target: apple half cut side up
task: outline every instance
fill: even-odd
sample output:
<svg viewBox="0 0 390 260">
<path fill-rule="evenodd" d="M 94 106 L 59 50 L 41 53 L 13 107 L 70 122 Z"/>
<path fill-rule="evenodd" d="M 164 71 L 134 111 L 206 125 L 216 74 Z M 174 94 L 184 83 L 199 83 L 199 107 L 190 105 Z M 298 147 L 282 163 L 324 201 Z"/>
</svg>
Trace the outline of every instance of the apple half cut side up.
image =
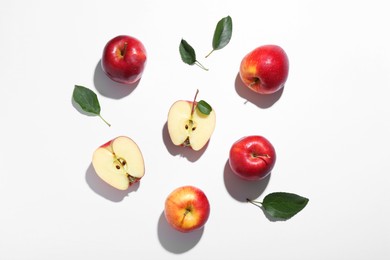
<svg viewBox="0 0 390 260">
<path fill-rule="evenodd" d="M 96 149 L 93 155 L 92 164 L 98 176 L 104 181 L 115 188 L 121 190 L 125 190 L 134 183 L 140 180 L 144 175 L 145 170 L 144 167 L 144 160 L 141 151 L 135 142 L 131 139 L 124 136 L 120 136 L 110 141 Z"/>
<path fill-rule="evenodd" d="M 214 110 L 211 111 L 209 115 L 202 114 L 196 107 L 196 102 L 180 100 L 175 102 L 171 107 L 168 114 L 168 131 L 171 139 L 174 145 L 191 147 L 193 150 L 198 151 L 206 145 L 210 138 L 215 128 L 216 118 Z"/>
</svg>

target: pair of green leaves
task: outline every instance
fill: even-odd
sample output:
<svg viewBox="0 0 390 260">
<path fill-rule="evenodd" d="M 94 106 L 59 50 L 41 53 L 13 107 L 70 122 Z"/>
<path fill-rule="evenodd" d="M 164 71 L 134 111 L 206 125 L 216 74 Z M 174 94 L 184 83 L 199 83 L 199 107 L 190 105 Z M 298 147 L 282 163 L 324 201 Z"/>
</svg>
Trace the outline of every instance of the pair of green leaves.
<svg viewBox="0 0 390 260">
<path fill-rule="evenodd" d="M 85 87 L 77 85 L 75 85 L 73 93 L 73 100 L 80 106 L 83 111 L 99 117 L 109 126 L 112 126 L 100 115 L 101 109 L 97 96 L 93 91 Z"/>
<path fill-rule="evenodd" d="M 206 55 L 206 58 L 212 53 L 217 50 L 224 48 L 230 41 L 232 34 L 232 20 L 230 16 L 228 16 L 221 19 L 217 24 L 214 33 L 212 44 L 212 51 Z M 181 57 L 183 62 L 190 65 L 194 65 L 195 64 L 207 71 L 208 69 L 198 62 L 196 57 L 196 53 L 193 47 L 186 41 L 183 38 L 180 43 L 179 50 Z"/>
<path fill-rule="evenodd" d="M 278 219 L 282 220 L 286 220 L 292 217 L 302 210 L 306 206 L 310 199 L 292 193 L 280 192 L 274 192 L 276 193 L 271 193 L 264 197 L 263 201 L 261 202 L 247 199 L 247 201 L 261 208 L 268 214 L 272 217 Z"/>
</svg>

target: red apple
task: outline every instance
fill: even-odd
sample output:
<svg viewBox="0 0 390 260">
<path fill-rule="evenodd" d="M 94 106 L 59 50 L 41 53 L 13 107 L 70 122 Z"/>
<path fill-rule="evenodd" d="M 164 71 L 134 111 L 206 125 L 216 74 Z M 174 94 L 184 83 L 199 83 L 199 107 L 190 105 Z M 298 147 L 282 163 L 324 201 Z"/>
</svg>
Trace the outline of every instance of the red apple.
<svg viewBox="0 0 390 260">
<path fill-rule="evenodd" d="M 203 191 L 196 187 L 192 186 L 183 186 L 178 188 L 177 188 L 170 193 L 166 199 L 164 212 L 166 219 L 170 226 L 179 231 L 185 233 L 199 229 L 203 227 L 206 223 L 208 219 L 210 212 L 210 205 L 208 199 Z"/>
<path fill-rule="evenodd" d="M 239 70 L 240 77 L 245 85 L 255 92 L 262 94 L 272 94 L 283 88 L 288 77 L 289 67 L 289 60 L 284 50 L 280 47 L 276 45 L 265 45 L 256 48 L 250 52 L 242 59 Z"/>
<path fill-rule="evenodd" d="M 269 175 L 275 164 L 276 160 L 276 155 L 275 150 L 273 146 L 266 138 L 256 135 L 244 137 L 235 142 L 231 147 L 229 155 L 229 163 L 232 170 L 236 175 L 246 180 L 254 181 L 255 180 L 260 180 L 264 178 Z"/>
<path fill-rule="evenodd" d="M 108 77 L 117 82 L 125 84 L 130 84 L 134 83 L 140 79 L 143 73 L 146 63 L 147 59 L 147 55 L 146 50 L 143 44 L 137 39 L 131 36 L 124 35 L 120 35 L 110 40 L 106 45 L 103 51 L 102 59 L 101 63 L 103 71 L 105 72 Z"/>
</svg>

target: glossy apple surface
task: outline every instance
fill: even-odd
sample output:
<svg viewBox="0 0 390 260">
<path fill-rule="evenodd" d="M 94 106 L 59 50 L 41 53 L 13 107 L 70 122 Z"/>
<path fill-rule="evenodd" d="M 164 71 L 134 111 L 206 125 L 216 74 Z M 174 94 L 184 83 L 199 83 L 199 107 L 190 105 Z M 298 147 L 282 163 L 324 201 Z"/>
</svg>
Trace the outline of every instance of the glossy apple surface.
<svg viewBox="0 0 390 260">
<path fill-rule="evenodd" d="M 240 65 L 239 74 L 241 79 L 245 85 L 256 93 L 265 94 L 271 94 L 276 92 L 283 88 L 288 78 L 289 66 L 289 61 L 286 53 L 280 46 L 274 45 L 265 45 L 256 48 L 243 57 Z"/>
<path fill-rule="evenodd" d="M 210 211 L 210 206 L 209 201 L 207 197 L 203 191 L 196 187 L 192 186 L 183 186 L 178 188 L 177 188 L 170 193 L 166 199 L 165 203 L 164 214 L 166 219 L 170 226 L 179 231 L 185 233 L 193 231 L 202 228 L 206 223 L 209 217 Z"/>
<path fill-rule="evenodd" d="M 106 44 L 104 48 L 101 62 L 102 68 L 108 77 L 117 82 L 125 84 L 133 84 L 141 78 L 147 61 L 147 53 L 145 47 L 139 40 L 134 37 L 125 35 L 121 35 L 112 39 Z"/>
<path fill-rule="evenodd" d="M 119 136 L 98 147 L 93 153 L 92 164 L 98 176 L 104 181 L 113 187 L 122 190 L 128 189 L 128 187 L 137 182 L 144 176 L 145 169 L 143 156 L 137 144 L 131 139 L 125 136 Z"/>
<path fill-rule="evenodd" d="M 276 153 L 274 148 L 272 144 L 265 138 L 261 136 L 257 135 L 253 135 L 244 137 L 236 141 L 231 147 L 229 154 L 229 163 L 232 170 L 236 175 L 246 180 L 254 181 L 263 179 L 270 174 L 275 164 L 276 160 Z"/>
<path fill-rule="evenodd" d="M 191 147 L 193 150 L 197 151 L 203 148 L 209 141 L 214 131 L 216 123 L 216 115 L 214 109 L 207 115 L 203 114 L 196 108 L 197 102 L 181 100 L 175 102 L 171 107 L 168 114 L 167 124 L 169 135 L 174 145 Z"/>
</svg>

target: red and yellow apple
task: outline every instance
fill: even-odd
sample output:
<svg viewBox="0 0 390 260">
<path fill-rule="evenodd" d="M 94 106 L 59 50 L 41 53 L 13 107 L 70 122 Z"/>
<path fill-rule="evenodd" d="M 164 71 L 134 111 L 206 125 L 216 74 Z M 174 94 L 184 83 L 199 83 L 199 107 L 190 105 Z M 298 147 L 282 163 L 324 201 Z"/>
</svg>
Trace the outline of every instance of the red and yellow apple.
<svg viewBox="0 0 390 260">
<path fill-rule="evenodd" d="M 198 151 L 202 149 L 208 142 L 214 131 L 216 123 L 216 115 L 213 108 L 208 115 L 204 114 L 197 107 L 196 95 L 193 101 L 181 100 L 175 102 L 171 107 L 168 114 L 167 124 L 169 135 L 174 145 L 191 147 L 193 150 Z"/>
<path fill-rule="evenodd" d="M 289 67 L 289 61 L 286 53 L 279 45 L 264 45 L 254 49 L 246 55 L 244 57 L 241 62 L 239 70 L 239 74 L 242 81 L 245 85 L 256 93 L 265 94 L 272 94 L 283 88 L 288 77 Z"/>
<path fill-rule="evenodd" d="M 93 166 L 98 176 L 104 181 L 113 187 L 120 190 L 126 190 L 133 184 L 139 181 L 144 175 L 145 169 L 143 156 L 137 144 L 131 139 L 125 136 L 120 136 L 115 138 L 100 146 L 94 151 L 92 161 Z"/>
<path fill-rule="evenodd" d="M 238 176 L 245 180 L 254 181 L 263 179 L 270 174 L 275 164 L 276 160 L 276 153 L 274 148 L 272 144 L 265 137 L 257 135 L 253 135 L 251 136 L 247 136 L 240 139 L 233 143 L 230 150 L 229 155 L 229 164 L 233 172 Z"/>
<path fill-rule="evenodd" d="M 120 35 L 108 41 L 104 48 L 101 62 L 102 68 L 108 77 L 114 81 L 125 84 L 133 84 L 141 78 L 147 61 L 147 53 L 145 48 L 141 41 L 140 41 L 134 37 L 126 35 Z"/>
<path fill-rule="evenodd" d="M 166 219 L 170 226 L 179 231 L 185 233 L 193 231 L 202 228 L 206 223 L 209 217 L 210 211 L 210 205 L 207 197 L 204 192 L 200 189 L 196 187 L 192 186 L 182 186 L 172 191 L 167 197 L 165 203 L 164 214 Z"/>
</svg>

